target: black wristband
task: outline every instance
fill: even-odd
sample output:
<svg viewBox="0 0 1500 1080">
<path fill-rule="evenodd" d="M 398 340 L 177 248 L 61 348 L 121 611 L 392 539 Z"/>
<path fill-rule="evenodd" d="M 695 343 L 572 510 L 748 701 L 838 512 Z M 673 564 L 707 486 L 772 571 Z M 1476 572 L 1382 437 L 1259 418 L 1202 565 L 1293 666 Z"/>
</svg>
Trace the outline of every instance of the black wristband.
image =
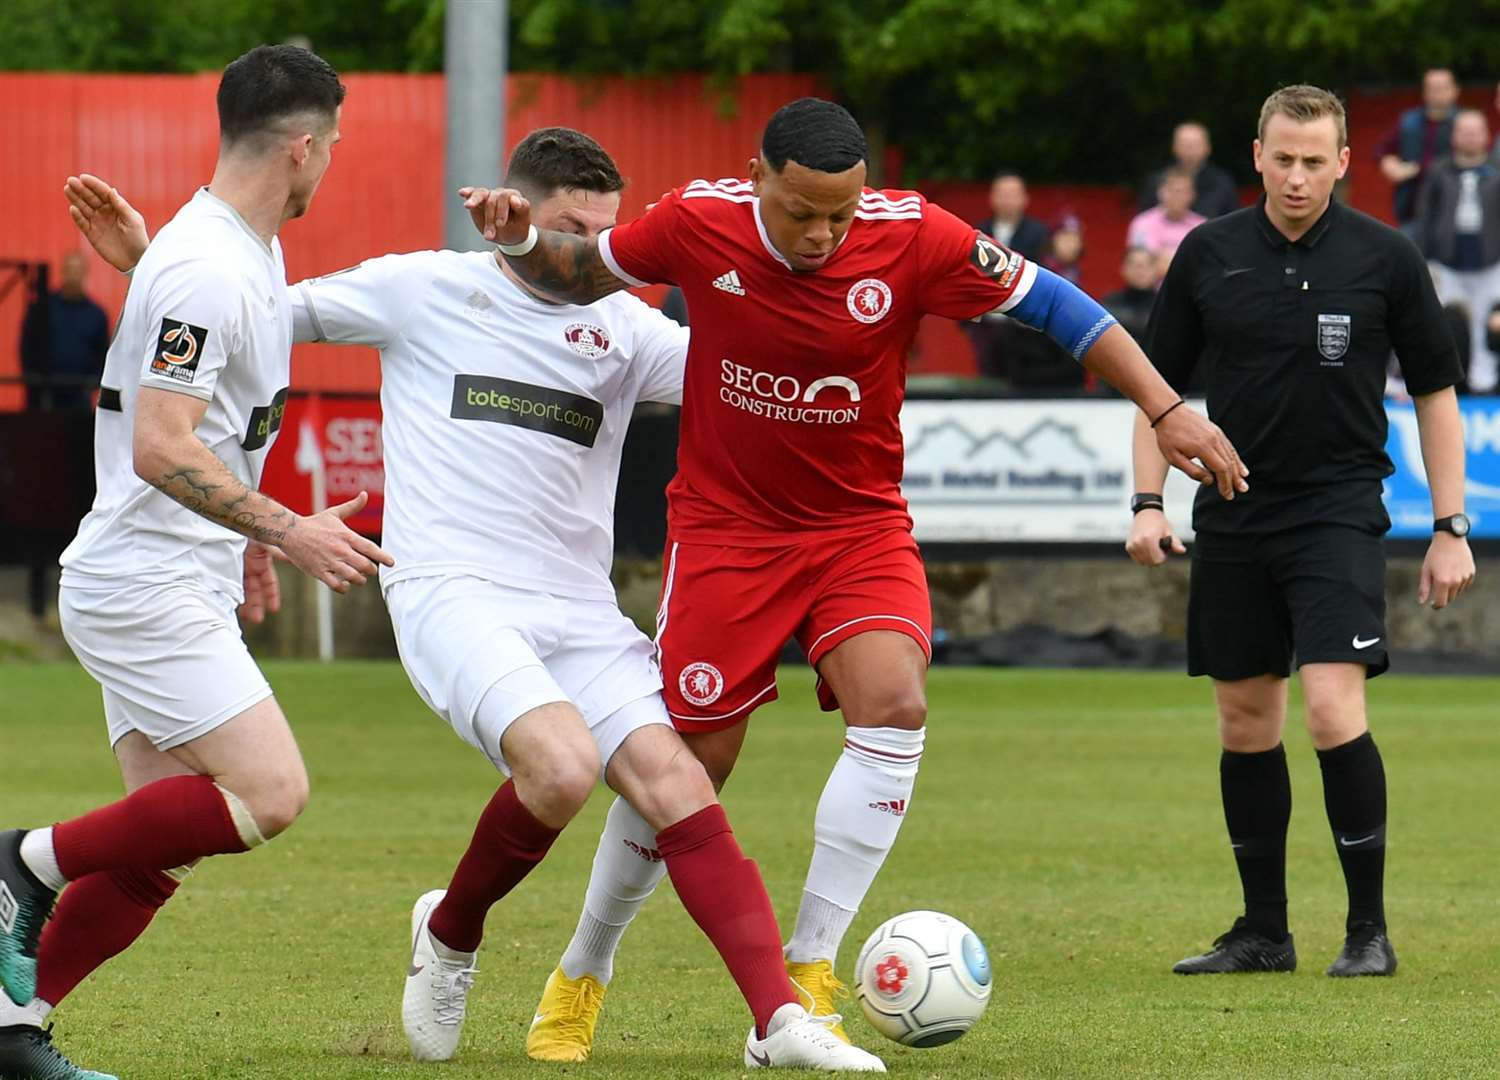
<svg viewBox="0 0 1500 1080">
<path fill-rule="evenodd" d="M 1150 421 L 1150 427 L 1154 429 L 1165 417 L 1178 408 L 1186 403 L 1184 398 L 1179 398 L 1174 404 L 1170 406 L 1155 418 Z"/>
<path fill-rule="evenodd" d="M 1145 510 L 1152 509 L 1164 511 L 1164 502 L 1163 495 L 1156 493 L 1138 493 L 1133 495 L 1130 501 L 1130 508 L 1133 515 Z"/>
</svg>

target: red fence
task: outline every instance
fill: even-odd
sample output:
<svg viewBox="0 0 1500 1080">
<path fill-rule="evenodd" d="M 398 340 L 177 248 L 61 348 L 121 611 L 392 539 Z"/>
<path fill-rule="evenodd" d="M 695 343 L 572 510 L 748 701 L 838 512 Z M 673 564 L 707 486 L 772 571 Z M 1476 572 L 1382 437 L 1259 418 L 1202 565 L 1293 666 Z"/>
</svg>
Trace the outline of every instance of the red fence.
<svg viewBox="0 0 1500 1080">
<path fill-rule="evenodd" d="M 8 215 L 0 240 L 0 258 L 56 261 L 81 243 L 66 213 L 61 188 L 68 174 L 90 170 L 116 184 L 157 228 L 212 174 L 218 145 L 214 95 L 219 76 L 121 76 L 0 73 L 0 203 Z M 349 90 L 333 165 L 308 216 L 287 226 L 282 235 L 291 280 L 338 269 L 375 254 L 431 248 L 442 244 L 443 190 L 444 89 L 441 75 L 347 75 Z M 630 219 L 663 192 L 696 176 L 741 176 L 767 117 L 786 100 L 818 92 L 816 79 L 791 74 L 746 77 L 728 95 L 704 78 L 573 80 L 550 76 L 514 75 L 509 80 L 507 134 L 511 146 L 531 128 L 560 124 L 586 130 L 608 148 L 630 181 L 621 214 Z M 294 386 L 305 389 L 370 389 L 377 384 L 373 352 L 342 347 L 303 346 L 294 354 Z M 19 374 L 17 342 L 23 303 L 17 288 L 0 305 L 0 376 Z M 94 260 L 86 288 L 114 317 L 123 301 L 125 280 Z M 19 405 L 19 390 L 0 386 L 0 409 Z"/>
<path fill-rule="evenodd" d="M 157 228 L 211 175 L 217 146 L 214 94 L 218 76 L 115 76 L 0 73 L 0 202 L 8 216 L 0 240 L 0 259 L 56 260 L 80 243 L 64 209 L 60 188 L 68 173 L 90 170 L 117 184 Z M 572 80 L 554 76 L 516 75 L 510 79 L 508 133 L 511 144 L 532 127 L 558 123 L 586 130 L 607 146 L 631 181 L 621 214 L 628 220 L 660 193 L 694 176 L 740 176 L 766 117 L 786 100 L 819 90 L 811 76 L 777 75 L 748 76 L 726 94 L 704 78 Z M 340 268 L 374 254 L 430 248 L 440 243 L 443 202 L 443 77 L 428 75 L 351 75 L 341 141 L 331 170 L 309 215 L 283 231 L 291 280 Z M 1085 222 L 1084 286 L 1097 295 L 1114 287 L 1134 194 L 1117 187 L 1035 187 L 1032 212 L 1045 218 L 1067 207 Z M 1388 189 L 1371 156 L 1375 142 L 1400 109 L 1416 102 L 1415 93 L 1354 95 L 1350 103 L 1350 136 L 1355 152 L 1348 187 L 1355 206 L 1383 217 L 1388 213 Z M 294 355 L 294 385 L 309 390 L 373 389 L 378 380 L 369 350 L 302 345 Z M 972 354 L 953 324 L 929 319 L 918 339 L 913 371 L 972 371 Z M 18 374 L 17 337 L 23 307 L 19 289 L 0 301 L 0 377 Z M 977 218 L 986 214 L 984 184 L 934 184 L 923 189 L 960 215 Z M 114 316 L 124 296 L 124 281 L 95 260 L 87 286 Z M 1222 162 L 1249 153 L 1249 123 L 1242 139 L 1221 141 L 1216 157 Z M 0 385 L 0 409 L 17 407 L 19 390 Z M 1488 94 L 1477 90 L 1465 100 L 1483 107 Z M 1141 134 L 1166 144 L 1167 132 Z"/>
</svg>

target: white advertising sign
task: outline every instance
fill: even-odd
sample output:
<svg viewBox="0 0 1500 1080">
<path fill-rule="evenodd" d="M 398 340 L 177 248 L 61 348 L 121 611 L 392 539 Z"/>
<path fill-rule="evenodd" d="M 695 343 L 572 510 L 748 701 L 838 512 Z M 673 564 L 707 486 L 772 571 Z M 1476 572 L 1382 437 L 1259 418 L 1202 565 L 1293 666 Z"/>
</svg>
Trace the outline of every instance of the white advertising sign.
<svg viewBox="0 0 1500 1080">
<path fill-rule="evenodd" d="M 916 539 L 927 542 L 1124 542 L 1130 525 L 1129 498 L 1132 493 L 1131 438 L 1136 409 L 1130 402 L 1078 400 L 919 400 L 905 402 L 901 417 L 906 457 L 903 490 L 914 518 Z M 1177 470 L 1170 471 L 1165 494 L 1169 518 L 1182 535 L 1190 536 L 1191 505 L 1197 485 Z"/>
</svg>

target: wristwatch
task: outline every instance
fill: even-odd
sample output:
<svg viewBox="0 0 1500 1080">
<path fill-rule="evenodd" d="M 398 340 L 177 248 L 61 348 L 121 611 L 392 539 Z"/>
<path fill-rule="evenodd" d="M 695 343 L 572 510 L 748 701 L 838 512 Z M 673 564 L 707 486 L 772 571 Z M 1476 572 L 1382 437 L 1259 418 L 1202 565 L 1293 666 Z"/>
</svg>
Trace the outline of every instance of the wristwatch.
<svg viewBox="0 0 1500 1080">
<path fill-rule="evenodd" d="M 1471 526 L 1469 518 L 1463 512 L 1434 520 L 1434 532 L 1447 532 L 1457 537 L 1465 537 L 1469 534 Z"/>
<path fill-rule="evenodd" d="M 1131 496 L 1130 508 L 1133 515 L 1147 509 L 1164 510 L 1164 502 L 1163 495 L 1159 493 L 1137 493 Z"/>
</svg>

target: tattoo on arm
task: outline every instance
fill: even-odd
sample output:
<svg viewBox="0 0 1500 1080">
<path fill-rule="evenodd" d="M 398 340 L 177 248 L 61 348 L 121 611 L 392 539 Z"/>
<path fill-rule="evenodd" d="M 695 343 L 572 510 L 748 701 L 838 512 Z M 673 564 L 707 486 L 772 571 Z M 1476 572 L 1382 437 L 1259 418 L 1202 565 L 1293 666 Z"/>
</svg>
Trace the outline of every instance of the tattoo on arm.
<svg viewBox="0 0 1500 1080">
<path fill-rule="evenodd" d="M 611 293 L 625 289 L 628 285 L 611 271 L 601 256 L 597 240 L 549 230 L 540 230 L 537 245 L 524 257 L 505 256 L 507 263 L 528 285 L 560 301 L 581 305 L 594 302 Z"/>
<path fill-rule="evenodd" d="M 211 471 L 192 466 L 183 466 L 171 470 L 150 481 L 154 487 L 199 515 L 262 543 L 279 546 L 296 522 L 296 515 L 266 496 L 249 488 L 223 468 Z"/>
</svg>

